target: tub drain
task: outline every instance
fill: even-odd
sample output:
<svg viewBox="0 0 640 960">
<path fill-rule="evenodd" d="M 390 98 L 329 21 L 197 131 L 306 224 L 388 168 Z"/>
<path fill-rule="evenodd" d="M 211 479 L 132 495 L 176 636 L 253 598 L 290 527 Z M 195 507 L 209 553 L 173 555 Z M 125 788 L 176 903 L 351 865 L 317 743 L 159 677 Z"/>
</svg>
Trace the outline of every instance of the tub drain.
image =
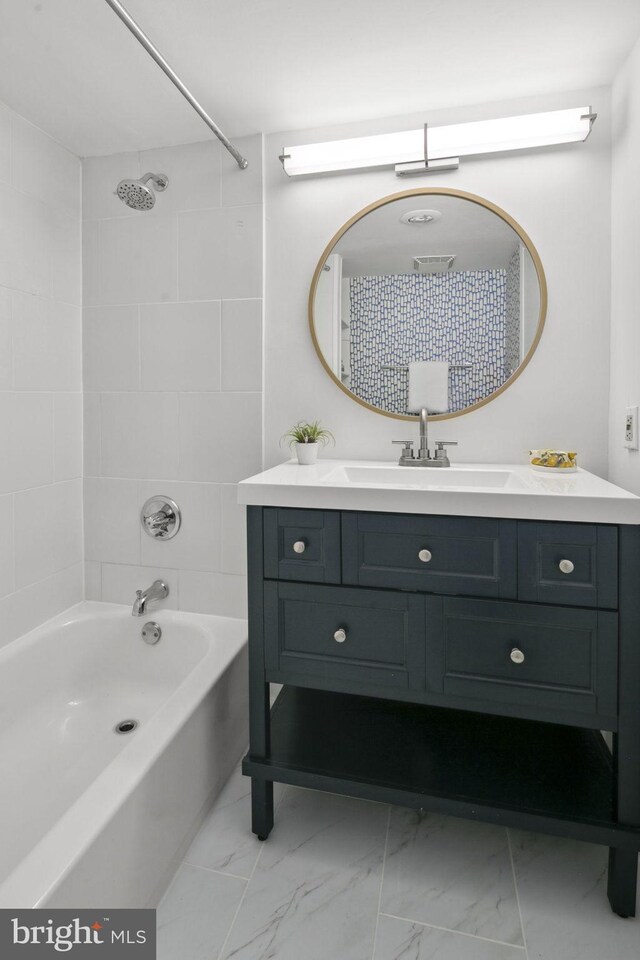
<svg viewBox="0 0 640 960">
<path fill-rule="evenodd" d="M 119 722 L 115 725 L 114 730 L 117 734 L 127 734 L 132 732 L 138 727 L 139 723 L 136 719 L 127 719 Z"/>
</svg>

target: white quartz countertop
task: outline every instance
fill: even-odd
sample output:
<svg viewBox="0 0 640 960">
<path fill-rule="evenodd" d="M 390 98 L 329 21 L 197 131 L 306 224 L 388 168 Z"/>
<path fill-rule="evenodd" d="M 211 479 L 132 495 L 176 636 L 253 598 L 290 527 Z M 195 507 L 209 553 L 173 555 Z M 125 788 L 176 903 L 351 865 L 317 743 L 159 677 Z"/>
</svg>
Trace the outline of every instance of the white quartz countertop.
<svg viewBox="0 0 640 960">
<path fill-rule="evenodd" d="M 292 460 L 242 481 L 238 488 L 238 500 L 240 504 L 319 509 L 342 509 L 402 513 L 471 516 L 620 524 L 640 524 L 640 497 L 579 468 L 576 473 L 559 475 L 537 472 L 528 465 L 488 464 L 458 464 L 448 468 L 399 467 L 396 462 L 323 460 L 312 466 L 302 466 Z"/>
</svg>

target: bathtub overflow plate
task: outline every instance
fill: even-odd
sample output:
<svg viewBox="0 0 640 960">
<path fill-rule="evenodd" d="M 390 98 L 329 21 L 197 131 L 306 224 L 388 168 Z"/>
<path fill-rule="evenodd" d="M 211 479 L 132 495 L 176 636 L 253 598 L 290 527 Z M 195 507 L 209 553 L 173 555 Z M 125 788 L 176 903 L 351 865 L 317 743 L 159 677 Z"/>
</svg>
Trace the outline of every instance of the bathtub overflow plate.
<svg viewBox="0 0 640 960">
<path fill-rule="evenodd" d="M 126 719 L 117 723 L 114 728 L 114 732 L 118 734 L 127 734 L 132 732 L 138 727 L 139 723 L 136 719 Z"/>
<path fill-rule="evenodd" d="M 158 623 L 149 620 L 142 628 L 141 635 L 145 643 L 152 645 L 157 644 L 162 635 L 162 630 Z"/>
</svg>

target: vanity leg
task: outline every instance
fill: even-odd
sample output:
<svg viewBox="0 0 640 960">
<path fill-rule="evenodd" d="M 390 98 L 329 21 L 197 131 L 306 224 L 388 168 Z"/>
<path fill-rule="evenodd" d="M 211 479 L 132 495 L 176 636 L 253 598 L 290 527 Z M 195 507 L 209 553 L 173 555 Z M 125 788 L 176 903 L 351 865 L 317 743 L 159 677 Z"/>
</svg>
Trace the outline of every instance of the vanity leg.
<svg viewBox="0 0 640 960">
<path fill-rule="evenodd" d="M 252 813 L 252 831 L 262 841 L 266 840 L 274 824 L 273 782 L 252 778 L 251 785 Z"/>
<path fill-rule="evenodd" d="M 609 851 L 609 859 L 607 893 L 612 911 L 623 918 L 636 916 L 636 899 L 638 864 L 638 854 L 636 850 L 611 847 Z"/>
</svg>

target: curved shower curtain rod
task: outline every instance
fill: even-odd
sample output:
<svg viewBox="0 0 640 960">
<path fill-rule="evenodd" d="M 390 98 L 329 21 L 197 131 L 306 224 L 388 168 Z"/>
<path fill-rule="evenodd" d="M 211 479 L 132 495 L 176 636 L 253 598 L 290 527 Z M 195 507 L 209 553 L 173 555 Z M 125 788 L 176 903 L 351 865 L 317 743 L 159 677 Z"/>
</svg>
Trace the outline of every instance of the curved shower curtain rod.
<svg viewBox="0 0 640 960">
<path fill-rule="evenodd" d="M 241 169 L 247 169 L 248 162 L 224 134 L 218 126 L 188 89 L 137 23 L 118 0 L 106 0 L 107 3 L 151 56 L 220 141 L 234 158 Z"/>
</svg>

